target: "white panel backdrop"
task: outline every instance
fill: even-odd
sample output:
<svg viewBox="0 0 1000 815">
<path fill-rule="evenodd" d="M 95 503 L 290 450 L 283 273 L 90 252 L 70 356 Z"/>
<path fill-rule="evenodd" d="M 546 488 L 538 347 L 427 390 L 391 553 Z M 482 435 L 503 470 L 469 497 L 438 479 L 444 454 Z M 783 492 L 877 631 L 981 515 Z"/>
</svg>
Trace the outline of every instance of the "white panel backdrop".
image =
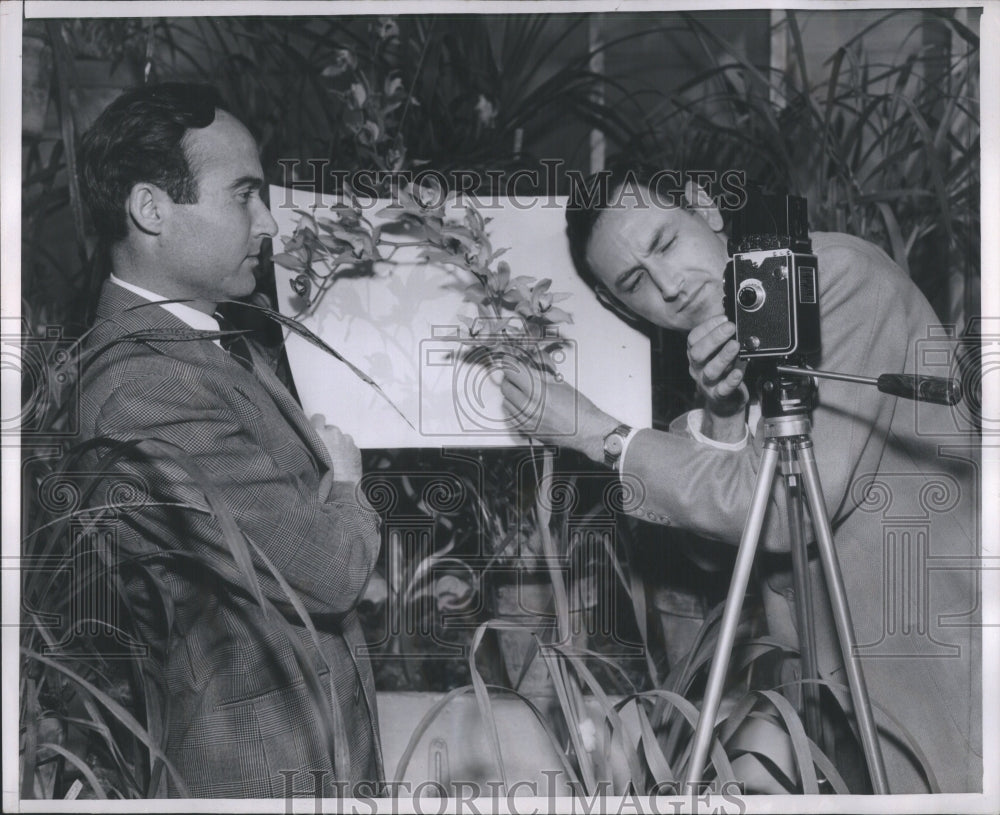
<svg viewBox="0 0 1000 815">
<path fill-rule="evenodd" d="M 497 384 L 478 367 L 457 362 L 447 352 L 456 346 L 457 314 L 474 316 L 474 309 L 454 286 L 455 273 L 434 265 L 408 264 L 381 269 L 377 276 L 337 280 L 314 314 L 298 319 L 376 381 L 412 427 L 373 390 L 334 358 L 294 334 L 287 338 L 287 351 L 294 380 L 306 414 L 320 413 L 354 438 L 360 448 L 463 446 L 500 446 L 526 443 L 504 426 Z M 494 248 L 510 247 L 505 257 L 515 275 L 553 279 L 552 289 L 573 295 L 558 305 L 573 315 L 573 325 L 559 325 L 559 333 L 571 341 L 558 371 L 600 407 L 630 425 L 642 427 L 651 424 L 650 350 L 648 339 L 605 309 L 575 273 L 565 240 L 564 199 L 520 199 L 517 209 L 506 200 L 489 201 L 479 210 L 493 221 L 487 226 Z M 277 255 L 300 219 L 295 209 L 312 210 L 318 196 L 312 191 L 270 187 L 270 202 L 280 232 L 273 245 Z M 302 305 L 291 289 L 292 271 L 275 265 L 279 311 L 295 317 Z M 385 204 L 373 207 L 365 213 L 370 219 Z M 320 197 L 324 207 L 333 202 L 332 197 Z"/>
</svg>

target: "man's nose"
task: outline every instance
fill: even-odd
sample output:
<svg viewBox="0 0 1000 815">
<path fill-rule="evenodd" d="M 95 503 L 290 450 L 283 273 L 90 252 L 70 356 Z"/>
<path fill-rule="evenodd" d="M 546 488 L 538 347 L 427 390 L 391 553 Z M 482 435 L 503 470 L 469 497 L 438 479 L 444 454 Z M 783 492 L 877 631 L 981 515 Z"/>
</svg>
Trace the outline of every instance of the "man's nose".
<svg viewBox="0 0 1000 815">
<path fill-rule="evenodd" d="M 279 231 L 278 226 L 271 214 L 269 209 L 262 199 L 258 199 L 258 207 L 255 215 L 254 232 L 255 234 L 273 238 Z"/>
<path fill-rule="evenodd" d="M 680 293 L 683 287 L 684 277 L 674 270 L 660 268 L 651 271 L 650 276 L 656 286 L 659 290 L 664 300 L 674 300 Z"/>
</svg>

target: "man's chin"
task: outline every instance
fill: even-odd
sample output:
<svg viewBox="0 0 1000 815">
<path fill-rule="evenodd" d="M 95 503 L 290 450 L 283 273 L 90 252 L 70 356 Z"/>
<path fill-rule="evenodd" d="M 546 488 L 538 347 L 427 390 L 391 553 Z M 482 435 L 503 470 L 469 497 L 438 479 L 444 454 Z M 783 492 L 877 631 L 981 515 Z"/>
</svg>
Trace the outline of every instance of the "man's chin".
<svg viewBox="0 0 1000 815">
<path fill-rule="evenodd" d="M 227 296 L 230 299 L 241 299 L 247 297 L 253 293 L 257 286 L 257 279 L 255 273 L 257 267 L 256 258 L 252 267 L 249 263 L 240 269 L 240 273 L 233 281 L 231 286 L 228 287 Z"/>
</svg>

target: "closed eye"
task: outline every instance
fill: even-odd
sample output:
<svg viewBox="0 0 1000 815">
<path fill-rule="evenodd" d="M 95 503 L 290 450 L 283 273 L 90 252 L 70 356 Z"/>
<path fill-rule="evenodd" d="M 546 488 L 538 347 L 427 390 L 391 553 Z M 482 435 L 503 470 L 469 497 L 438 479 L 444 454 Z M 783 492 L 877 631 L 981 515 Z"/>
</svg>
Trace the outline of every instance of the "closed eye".
<svg viewBox="0 0 1000 815">
<path fill-rule="evenodd" d="M 675 243 L 677 239 L 676 233 L 667 243 L 661 246 L 657 250 L 657 254 L 663 254 L 667 252 Z"/>
<path fill-rule="evenodd" d="M 642 281 L 645 273 L 645 269 L 635 269 L 630 276 L 620 283 L 620 290 L 626 294 L 635 292 L 638 288 Z"/>
</svg>

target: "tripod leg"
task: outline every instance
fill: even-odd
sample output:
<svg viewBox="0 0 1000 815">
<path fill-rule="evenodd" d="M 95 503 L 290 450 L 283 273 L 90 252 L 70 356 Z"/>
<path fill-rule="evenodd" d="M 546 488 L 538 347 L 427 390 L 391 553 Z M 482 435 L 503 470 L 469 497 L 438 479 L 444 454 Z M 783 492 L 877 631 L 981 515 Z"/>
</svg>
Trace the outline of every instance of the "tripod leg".
<svg viewBox="0 0 1000 815">
<path fill-rule="evenodd" d="M 705 696 L 695 733 L 686 781 L 689 786 L 701 781 L 722 696 L 726 676 L 745 595 L 778 462 L 778 445 L 774 440 L 768 440 L 764 446 L 753 494 L 737 555 L 730 587 L 720 625 L 719 637 L 707 681 Z"/>
<path fill-rule="evenodd" d="M 838 636 L 847 673 L 853 706 L 875 794 L 888 794 L 884 763 L 864 678 L 855 650 L 853 627 L 849 607 L 820 484 L 819 476 L 811 440 L 805 439 L 796 444 L 806 494 L 822 562 Z"/>
<path fill-rule="evenodd" d="M 800 656 L 802 679 L 813 680 L 820 677 L 816 661 L 814 618 L 808 568 L 801 500 L 801 481 L 796 464 L 795 449 L 791 438 L 781 438 L 781 471 L 784 479 L 796 602 L 796 619 L 800 649 Z M 816 744 L 822 744 L 823 732 L 819 706 L 819 687 L 815 684 L 806 681 L 802 686 L 801 695 L 806 731 Z"/>
</svg>

